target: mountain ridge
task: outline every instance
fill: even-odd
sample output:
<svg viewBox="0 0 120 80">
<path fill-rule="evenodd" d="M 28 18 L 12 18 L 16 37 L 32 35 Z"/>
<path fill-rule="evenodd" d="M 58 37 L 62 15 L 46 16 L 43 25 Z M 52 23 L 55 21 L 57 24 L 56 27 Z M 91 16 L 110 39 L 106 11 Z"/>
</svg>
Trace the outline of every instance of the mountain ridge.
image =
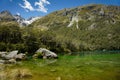
<svg viewBox="0 0 120 80">
<path fill-rule="evenodd" d="M 72 51 L 85 50 L 98 50 L 109 49 L 107 50 L 116 49 L 120 49 L 120 38 L 119 34 L 120 34 L 118 30 L 120 30 L 120 6 L 101 5 L 100 5 L 95 5 L 88 5 L 81 7 L 80 5 L 80 7 L 65 9 L 53 12 L 37 20 L 30 25 L 31 27 L 42 26 L 49 28 L 46 30 L 47 34 L 53 34 L 50 36 L 54 35 L 52 38 L 56 40 L 54 41 L 60 43 L 59 45 L 64 46 L 62 45 L 66 46 L 66 49 L 72 49 Z"/>
<path fill-rule="evenodd" d="M 22 15 L 16 15 L 18 14 L 14 15 L 9 12 L 11 11 L 5 10 L 1 12 L 0 15 L 0 21 L 13 21 L 18 22 L 20 26 L 26 26 L 30 24 L 36 20 L 42 17 L 39 16 L 35 17 L 30 17 L 29 19 L 25 19 L 22 17 L 20 16 Z"/>
<path fill-rule="evenodd" d="M 116 6 L 110 5 L 112 6 L 107 5 L 103 5 L 99 4 L 100 5 L 94 4 L 89 4 L 91 5 L 77 7 L 73 8 L 70 8 L 66 9 L 65 7 L 65 9 L 53 12 L 45 16 L 46 18 L 47 16 L 51 17 L 48 15 L 52 15 L 53 14 L 58 16 L 51 16 L 53 17 L 61 16 L 59 17 L 63 16 L 62 17 L 66 16 L 70 19 L 67 19 L 71 21 L 73 19 L 71 18 L 77 16 L 81 18 L 78 19 L 85 19 L 83 18 L 88 17 L 90 20 L 93 16 L 94 18 L 94 15 L 98 14 L 98 16 L 109 16 L 107 17 L 115 16 L 114 13 L 114 11 L 110 9 L 110 7 L 114 8 L 117 12 L 120 11 L 120 6 Z M 109 12 L 106 11 L 105 13 L 103 9 L 106 9 L 107 10 L 108 8 Z M 85 9 L 88 10 L 90 11 L 85 12 Z M 60 13 L 61 15 L 62 16 L 59 15 Z M 37 19 L 36 23 L 38 21 Z M 59 12 L 58 14 L 56 13 Z M 95 8 L 97 9 L 94 9 Z M 83 12 L 80 12 L 81 11 Z M 91 11 L 93 12 L 90 12 Z M 110 12 L 111 11 L 113 12 Z M 83 15 L 84 14 L 86 15 Z M 42 22 L 42 19 L 41 20 Z"/>
</svg>

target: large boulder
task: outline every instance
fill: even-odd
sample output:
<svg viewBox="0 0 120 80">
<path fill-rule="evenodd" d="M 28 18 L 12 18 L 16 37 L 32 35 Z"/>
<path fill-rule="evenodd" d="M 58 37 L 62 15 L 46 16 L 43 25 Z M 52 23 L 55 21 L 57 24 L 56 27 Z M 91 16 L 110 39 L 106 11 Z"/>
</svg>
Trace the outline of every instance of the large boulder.
<svg viewBox="0 0 120 80">
<path fill-rule="evenodd" d="M 45 58 L 58 58 L 57 54 L 56 54 L 53 52 L 44 48 L 40 48 L 35 52 L 37 53 L 41 53 L 42 57 Z"/>
<path fill-rule="evenodd" d="M 8 55 L 7 54 L 4 58 L 8 60 L 11 59 L 15 59 L 16 56 L 18 52 L 17 50 L 15 51 L 9 52 Z"/>
</svg>

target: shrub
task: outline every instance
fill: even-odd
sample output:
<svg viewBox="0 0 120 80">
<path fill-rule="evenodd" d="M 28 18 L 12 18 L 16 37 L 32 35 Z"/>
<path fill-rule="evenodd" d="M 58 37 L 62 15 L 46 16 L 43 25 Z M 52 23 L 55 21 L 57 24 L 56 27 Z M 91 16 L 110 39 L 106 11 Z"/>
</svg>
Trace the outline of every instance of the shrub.
<svg viewBox="0 0 120 80">
<path fill-rule="evenodd" d="M 34 58 L 42 58 L 42 53 L 38 52 L 34 54 L 33 57 Z"/>
</svg>

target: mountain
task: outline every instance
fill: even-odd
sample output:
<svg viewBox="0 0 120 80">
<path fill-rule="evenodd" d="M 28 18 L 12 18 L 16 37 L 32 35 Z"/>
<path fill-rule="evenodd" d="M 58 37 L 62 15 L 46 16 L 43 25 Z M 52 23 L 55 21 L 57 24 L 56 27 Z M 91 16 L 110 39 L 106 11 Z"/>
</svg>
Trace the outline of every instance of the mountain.
<svg viewBox="0 0 120 80">
<path fill-rule="evenodd" d="M 107 50 L 111 50 L 120 49 L 120 6 L 107 5 L 97 4 L 89 4 L 91 5 L 87 5 L 73 8 L 65 8 L 65 9 L 53 12 L 37 20 L 30 25 L 30 26 L 35 27 L 47 27 L 46 33 L 49 34 L 53 34 L 49 36 L 52 37 L 54 41 L 51 43 L 58 43 L 53 46 L 56 48 L 64 45 L 65 49 L 69 49 L 73 51 L 84 50 L 102 50 L 106 49 Z M 49 42 L 49 40 L 47 41 L 46 39 L 46 42 Z M 48 36 L 47 34 L 46 36 Z"/>
<path fill-rule="evenodd" d="M 32 26 L 37 26 L 41 25 L 49 27 L 52 27 L 56 25 L 54 24 L 61 24 L 59 23 L 66 24 L 65 26 L 67 27 L 71 27 L 75 22 L 78 23 L 81 21 L 88 22 L 86 21 L 96 22 L 100 20 L 100 22 L 103 18 L 104 19 L 103 23 L 105 21 L 106 23 L 115 24 L 118 20 L 119 22 L 120 17 L 119 19 L 120 14 L 119 16 L 120 10 L 120 6 L 105 5 L 89 4 L 91 5 L 82 6 L 74 8 L 68 8 L 68 9 L 66 8 L 62 10 L 56 11 L 42 18 L 38 21 L 38 20 L 32 24 L 34 25 Z M 77 26 L 76 28 L 78 28 Z"/>
<path fill-rule="evenodd" d="M 22 23 L 26 20 L 19 15 L 14 15 L 15 20 L 21 25 L 19 26 L 26 26 L 26 24 L 24 23 Z"/>
<path fill-rule="evenodd" d="M 37 20 L 38 19 L 42 18 L 40 17 L 32 17 L 28 19 L 23 21 L 23 24 L 24 22 L 27 26 L 28 25 Z"/>
<path fill-rule="evenodd" d="M 19 15 L 14 15 L 15 20 L 21 25 L 19 26 L 26 26 L 30 24 L 36 20 L 42 18 L 40 17 L 32 17 L 28 19 L 25 19 L 23 18 Z"/>
<path fill-rule="evenodd" d="M 36 20 L 42 18 L 40 17 L 32 17 L 28 19 L 24 19 L 24 18 L 20 16 L 22 15 L 12 15 L 9 11 L 5 10 L 4 12 L 3 10 L 0 14 L 0 21 L 9 21 L 7 22 L 12 21 L 14 21 L 19 23 L 21 27 L 22 26 L 26 26 L 30 24 Z"/>
<path fill-rule="evenodd" d="M 15 19 L 12 14 L 8 11 L 6 10 L 7 11 L 2 11 L 0 14 L 0 21 L 15 21 Z"/>
</svg>

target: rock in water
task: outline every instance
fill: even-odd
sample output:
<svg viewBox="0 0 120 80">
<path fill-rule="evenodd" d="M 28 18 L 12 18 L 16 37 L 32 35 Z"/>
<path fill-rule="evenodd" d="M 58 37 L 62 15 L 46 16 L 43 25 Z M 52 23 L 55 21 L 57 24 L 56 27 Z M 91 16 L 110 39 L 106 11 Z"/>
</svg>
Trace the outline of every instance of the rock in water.
<svg viewBox="0 0 120 80">
<path fill-rule="evenodd" d="M 14 59 L 18 52 L 17 50 L 15 51 L 13 51 L 9 53 L 9 54 L 5 56 L 5 59 L 9 60 L 10 59 Z"/>
<path fill-rule="evenodd" d="M 40 48 L 35 52 L 38 53 L 42 53 L 40 54 L 44 57 L 42 58 L 58 58 L 57 54 L 56 54 L 53 52 L 44 48 Z"/>
</svg>

